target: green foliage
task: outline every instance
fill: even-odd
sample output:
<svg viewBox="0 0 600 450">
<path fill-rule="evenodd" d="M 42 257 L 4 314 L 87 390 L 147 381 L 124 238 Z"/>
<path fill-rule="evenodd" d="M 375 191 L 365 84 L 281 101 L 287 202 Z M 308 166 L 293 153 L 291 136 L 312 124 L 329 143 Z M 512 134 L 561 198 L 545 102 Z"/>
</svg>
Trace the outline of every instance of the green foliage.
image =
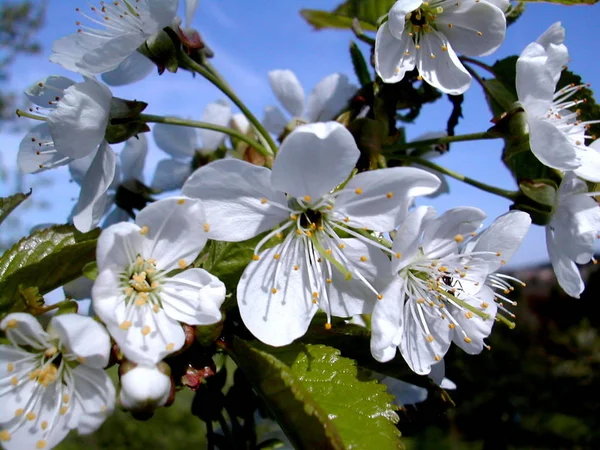
<svg viewBox="0 0 600 450">
<path fill-rule="evenodd" d="M 79 232 L 71 225 L 59 225 L 37 231 L 31 235 L 22 239 L 0 257 L 0 316 L 14 310 L 25 310 L 25 305 L 19 292 L 19 287 L 37 287 L 42 295 L 55 289 L 80 276 L 85 265 L 95 259 L 95 251 L 99 229 L 84 234 Z"/>
<path fill-rule="evenodd" d="M 590 121 L 597 120 L 600 116 L 600 105 L 595 101 L 593 91 L 587 86 L 583 86 L 585 84 L 580 76 L 568 70 L 564 70 L 557 84 L 557 90 L 572 84 L 581 87 L 573 99 L 582 100 L 574 109 L 580 110 L 580 120 L 584 121 Z M 588 133 L 593 138 L 600 137 L 600 122 L 590 125 Z"/>
<path fill-rule="evenodd" d="M 10 197 L 0 198 L 0 225 L 4 220 L 11 212 L 31 195 L 31 191 L 28 193 L 18 193 L 11 196 Z"/>
<path fill-rule="evenodd" d="M 364 56 L 359 48 L 355 42 L 351 41 L 350 44 L 350 53 L 353 66 L 354 70 L 359 82 L 362 87 L 368 86 L 371 82 L 371 75 L 368 69 L 368 66 L 365 60 Z"/>
<path fill-rule="evenodd" d="M 347 0 L 330 12 L 319 10 L 302 9 L 300 12 L 306 21 L 318 30 L 325 28 L 352 29 L 352 19 L 357 18 L 363 30 L 372 31 L 376 31 L 378 20 L 383 16 L 387 14 L 395 2 L 395 0 Z"/>
<path fill-rule="evenodd" d="M 340 351 L 323 345 L 297 344 L 279 348 L 272 348 L 234 338 L 230 351 L 233 358 L 246 375 L 291 440 L 299 448 L 403 449 L 395 424 L 397 418 L 391 404 L 391 396 L 386 393 L 385 387 L 371 380 L 366 381 L 354 361 L 340 356 Z"/>
<path fill-rule="evenodd" d="M 534 180 L 530 181 L 524 181 L 519 184 L 522 192 L 528 197 L 538 203 L 543 205 L 554 206 L 556 198 L 556 194 L 558 187 L 552 180 Z"/>
</svg>

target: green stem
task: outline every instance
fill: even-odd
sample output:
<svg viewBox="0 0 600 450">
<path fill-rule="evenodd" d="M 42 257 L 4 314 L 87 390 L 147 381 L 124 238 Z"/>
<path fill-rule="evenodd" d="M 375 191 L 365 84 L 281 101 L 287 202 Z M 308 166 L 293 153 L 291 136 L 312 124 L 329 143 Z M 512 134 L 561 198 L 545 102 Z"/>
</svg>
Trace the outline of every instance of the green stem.
<svg viewBox="0 0 600 450">
<path fill-rule="evenodd" d="M 224 133 L 245 142 L 255 149 L 264 156 L 268 157 L 272 155 L 266 148 L 256 141 L 249 137 L 233 129 L 206 122 L 196 121 L 174 117 L 168 117 L 146 114 L 140 114 L 139 119 L 142 121 L 149 123 L 160 123 L 174 125 L 191 127 L 211 130 Z"/>
<path fill-rule="evenodd" d="M 431 162 L 425 159 L 415 158 L 408 156 L 400 156 L 394 158 L 396 159 L 408 161 L 419 165 L 424 166 L 468 184 L 478 188 L 482 190 L 514 201 L 519 195 L 519 191 L 511 191 L 495 187 L 478 181 Z"/>
<path fill-rule="evenodd" d="M 482 68 L 490 73 L 496 77 L 496 75 L 493 68 L 490 66 L 486 64 L 481 61 L 465 56 L 461 56 L 460 59 L 461 61 L 470 63 L 471 64 L 475 65 Z"/>
<path fill-rule="evenodd" d="M 436 138 L 406 143 L 395 144 L 387 148 L 387 152 L 423 147 L 441 144 L 447 144 L 455 142 L 459 142 L 479 140 L 499 139 L 500 137 L 486 131 L 482 132 L 461 135 L 449 136 L 443 136 Z"/>
<path fill-rule="evenodd" d="M 203 76 L 225 94 L 242 112 L 266 141 L 272 152 L 276 152 L 278 147 L 262 124 L 236 95 L 222 78 L 216 72 L 214 68 L 208 69 L 197 63 L 186 54 L 182 53 L 183 62 L 187 67 Z"/>
</svg>

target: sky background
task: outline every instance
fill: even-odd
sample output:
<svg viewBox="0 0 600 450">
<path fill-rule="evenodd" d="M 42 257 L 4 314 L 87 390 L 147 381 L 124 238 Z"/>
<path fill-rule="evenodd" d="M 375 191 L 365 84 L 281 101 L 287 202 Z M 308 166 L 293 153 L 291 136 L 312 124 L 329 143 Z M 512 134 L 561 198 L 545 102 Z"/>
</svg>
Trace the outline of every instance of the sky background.
<svg viewBox="0 0 600 450">
<path fill-rule="evenodd" d="M 345 73 L 356 84 L 347 46 L 353 38 L 352 32 L 335 30 L 315 31 L 299 16 L 299 9 L 306 8 L 331 10 L 342 0 L 201 0 L 193 25 L 215 53 L 212 63 L 224 76 L 239 96 L 260 119 L 264 108 L 277 102 L 268 85 L 267 72 L 276 69 L 290 69 L 295 72 L 307 94 L 324 77 L 335 72 Z M 594 87 L 600 84 L 600 35 L 597 30 L 599 6 L 565 6 L 542 3 L 531 3 L 522 17 L 508 29 L 506 40 L 498 52 L 481 59 L 491 65 L 497 59 L 518 53 L 553 23 L 560 20 L 567 31 L 567 43 L 572 61 L 568 67 Z M 182 71 L 176 74 L 152 75 L 137 84 L 112 89 L 115 96 L 149 103 L 145 112 L 150 114 L 173 115 L 199 119 L 206 104 L 225 98 L 220 92 L 203 79 Z M 76 30 L 75 21 L 83 20 L 74 8 L 87 4 L 82 0 L 49 0 L 46 21 L 38 36 L 44 50 L 40 55 L 19 58 L 12 67 L 10 81 L 1 84 L 2 91 L 20 91 L 40 79 L 53 74 L 68 76 L 77 81 L 79 77 L 48 61 L 52 41 Z M 77 184 L 72 183 L 67 169 L 61 168 L 38 175 L 25 176 L 22 188 L 35 187 L 30 209 L 22 208 L 23 233 L 37 223 L 64 222 L 70 211 L 78 194 Z M 511 176 L 500 161 L 502 142 L 498 140 L 454 144 L 450 152 L 435 161 L 449 168 L 487 183 L 509 189 L 516 189 Z M 451 193 L 434 199 L 419 200 L 419 204 L 432 205 L 440 212 L 456 206 L 476 206 L 488 213 L 487 226 L 494 218 L 508 211 L 510 202 L 451 179 Z M 475 81 L 465 95 L 464 116 L 456 130 L 456 134 L 479 132 L 489 128 L 491 116 L 479 85 Z M 9 177 L 0 178 L 0 197 L 15 193 L 16 156 L 24 131 L 15 133 L 6 126 L 0 130 L 0 163 Z M 451 109 L 449 101 L 444 98 L 435 104 L 426 106 L 415 124 L 407 127 L 407 140 L 414 140 L 426 132 L 444 130 Z M 544 232 L 542 227 L 532 227 L 522 247 L 509 264 L 513 267 L 547 262 Z M 151 149 L 146 164 L 146 183 L 150 183 L 157 161 L 169 157 L 155 147 L 150 136 Z M 27 119 L 19 119 L 25 130 L 36 123 Z M 5 226 L 0 233 L 15 232 Z M 36 208 L 34 204 L 45 205 L 48 209 Z"/>
</svg>

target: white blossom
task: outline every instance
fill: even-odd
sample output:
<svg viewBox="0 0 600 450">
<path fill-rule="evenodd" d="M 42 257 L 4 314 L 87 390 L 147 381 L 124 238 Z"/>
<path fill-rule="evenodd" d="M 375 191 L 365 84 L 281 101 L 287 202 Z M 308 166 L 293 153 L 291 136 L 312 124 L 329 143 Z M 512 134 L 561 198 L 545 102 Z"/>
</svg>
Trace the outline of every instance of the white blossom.
<svg viewBox="0 0 600 450">
<path fill-rule="evenodd" d="M 189 325 L 204 325 L 216 323 L 221 319 L 220 307 L 225 297 L 225 287 L 222 282 L 204 270 L 192 268 L 171 276 L 170 271 L 187 268 L 194 260 L 206 243 L 208 231 L 197 231 L 198 223 L 204 223 L 205 219 L 202 204 L 196 199 L 172 197 L 152 203 L 138 213 L 135 223 L 123 222 L 112 225 L 103 231 L 98 239 L 97 252 L 97 262 L 99 273 L 92 290 L 92 299 L 94 311 L 105 324 L 127 359 L 139 364 L 154 365 L 166 356 L 180 349 L 184 344 L 185 336 L 180 322 Z"/>
<path fill-rule="evenodd" d="M 358 88 L 349 82 L 347 76 L 337 73 L 331 74 L 320 81 L 311 92 L 305 106 L 305 94 L 302 86 L 293 72 L 289 70 L 275 70 L 268 73 L 270 86 L 279 102 L 291 117 L 309 123 L 332 120 L 345 107 L 352 96 L 357 92 Z M 290 120 L 277 106 L 267 106 L 265 110 L 264 124 L 267 130 L 276 135 L 280 135 Z"/>
<path fill-rule="evenodd" d="M 110 339 L 104 328 L 91 318 L 73 314 L 53 316 L 46 332 L 32 315 L 24 313 L 11 313 L 0 322 L 0 327 L 12 345 L 0 345 L 0 427 L 0 442 L 6 450 L 49 449 L 61 442 L 71 429 L 77 429 L 80 434 L 87 434 L 96 430 L 113 411 L 115 400 L 115 388 L 103 368 L 107 365 L 110 351 Z"/>
<path fill-rule="evenodd" d="M 139 411 L 146 412 L 150 412 L 165 405 L 170 396 L 172 383 L 170 377 L 164 373 L 156 366 L 149 366 L 139 365 L 125 372 L 120 378 L 121 389 L 119 393 L 119 400 L 121 405 L 126 409 L 134 412 Z"/>
<path fill-rule="evenodd" d="M 504 41 L 506 29 L 506 22 L 503 10 L 488 1 L 469 0 L 457 2 L 448 0 L 437 0 L 430 2 L 419 0 L 398 0 L 391 9 L 387 21 L 378 29 L 375 46 L 375 67 L 378 74 L 386 83 L 394 83 L 403 79 L 405 74 L 416 67 L 420 76 L 425 82 L 446 93 L 454 95 L 463 94 L 471 84 L 471 77 L 458 58 L 457 52 L 468 56 L 483 56 L 493 53 Z"/>
<path fill-rule="evenodd" d="M 361 230 L 391 231 L 399 219 L 403 218 L 413 197 L 433 192 L 439 185 L 439 178 L 422 170 L 408 167 L 385 169 L 361 173 L 349 179 L 360 153 L 350 132 L 339 123 L 329 122 L 299 126 L 285 139 L 275 159 L 272 171 L 240 160 L 228 159 L 213 162 L 195 171 L 183 187 L 184 194 L 202 199 L 207 213 L 206 217 L 210 239 L 235 242 L 249 239 L 268 230 L 272 230 L 256 245 L 254 259 L 247 267 L 237 287 L 237 296 L 242 318 L 252 333 L 265 343 L 276 346 L 285 345 L 304 334 L 312 318 L 319 308 L 334 316 L 347 317 L 369 311 L 374 300 L 380 296 L 376 286 L 378 272 L 387 260 L 381 249 L 388 249 L 361 234 Z M 279 238 L 282 243 L 263 251 L 263 247 L 272 238 Z M 340 239 L 338 232 L 348 233 L 351 239 Z"/>
</svg>

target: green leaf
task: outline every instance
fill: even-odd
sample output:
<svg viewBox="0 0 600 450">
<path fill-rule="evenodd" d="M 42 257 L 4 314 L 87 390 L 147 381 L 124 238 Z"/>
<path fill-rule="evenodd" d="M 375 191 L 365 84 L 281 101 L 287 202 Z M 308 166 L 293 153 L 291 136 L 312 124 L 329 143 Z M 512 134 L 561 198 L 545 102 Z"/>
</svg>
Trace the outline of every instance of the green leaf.
<svg viewBox="0 0 600 450">
<path fill-rule="evenodd" d="M 95 259 L 96 240 L 101 230 L 97 229 L 84 234 L 79 232 L 71 225 L 60 225 L 37 231 L 31 235 L 22 239 L 0 257 L 0 317 L 12 310 L 24 310 L 25 306 L 19 294 L 19 287 L 37 287 L 42 295 L 51 291 L 80 276 L 85 265 Z"/>
<path fill-rule="evenodd" d="M 18 193 L 8 197 L 0 198 L 0 225 L 11 212 L 25 200 L 30 196 L 32 191 L 28 193 Z"/>
<path fill-rule="evenodd" d="M 304 9 L 300 11 L 301 14 L 309 24 L 313 25 L 317 30 L 325 28 L 352 29 L 352 19 L 357 18 L 363 30 L 370 31 L 376 31 L 378 22 L 381 17 L 387 14 L 395 2 L 395 0 L 347 0 L 330 12 L 319 10 Z"/>
<path fill-rule="evenodd" d="M 400 435 L 394 424 L 398 420 L 391 402 L 392 396 L 386 392 L 386 387 L 374 381 L 364 381 L 354 361 L 340 356 L 339 350 L 322 345 L 296 344 L 279 348 L 273 348 L 235 338 L 231 350 L 233 358 L 252 383 L 291 440 L 297 448 L 352 449 L 398 449 L 404 447 L 399 439 Z"/>
<path fill-rule="evenodd" d="M 350 44 L 350 52 L 351 58 L 355 73 L 358 79 L 361 86 L 366 86 L 371 84 L 371 75 L 364 57 L 361 51 L 355 42 L 351 41 Z"/>
<path fill-rule="evenodd" d="M 494 116 L 498 117 L 503 113 L 511 110 L 514 104 L 517 100 L 516 95 L 512 94 L 505 84 L 497 79 L 490 79 L 484 81 L 486 93 L 486 97 L 491 110 Z"/>
<path fill-rule="evenodd" d="M 83 266 L 82 271 L 83 275 L 92 281 L 94 281 L 97 277 L 99 272 L 97 264 L 95 260 L 88 263 Z"/>
<path fill-rule="evenodd" d="M 556 194 L 558 187 L 554 181 L 542 179 L 530 181 L 522 181 L 519 185 L 523 193 L 529 198 L 540 204 L 550 206 L 554 206 L 556 198 Z"/>
</svg>

